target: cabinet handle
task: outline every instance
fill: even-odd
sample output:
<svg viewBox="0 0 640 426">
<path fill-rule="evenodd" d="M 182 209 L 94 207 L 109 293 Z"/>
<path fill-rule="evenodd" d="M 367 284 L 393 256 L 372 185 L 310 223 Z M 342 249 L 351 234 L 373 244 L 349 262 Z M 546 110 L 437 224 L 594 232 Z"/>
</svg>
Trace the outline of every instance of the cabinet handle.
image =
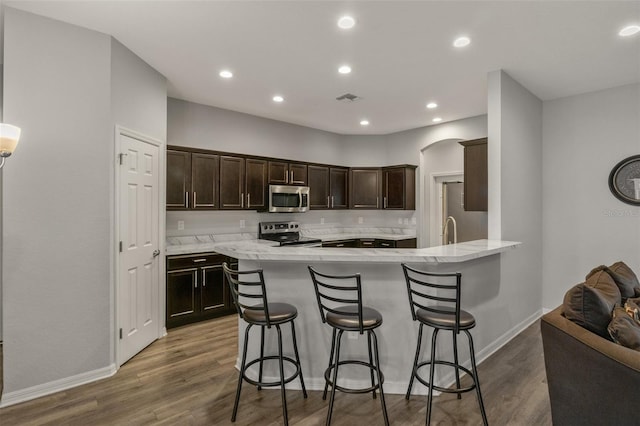
<svg viewBox="0 0 640 426">
<path fill-rule="evenodd" d="M 387 198 L 386 195 L 383 199 L 383 208 L 385 208 L 385 210 L 388 206 Z"/>
<path fill-rule="evenodd" d="M 204 262 L 208 259 L 204 258 L 201 258 L 199 259 L 193 259 L 193 263 L 197 263 Z"/>
<path fill-rule="evenodd" d="M 383 247 L 390 247 L 390 244 L 388 243 L 381 243 L 380 245 Z"/>
<path fill-rule="evenodd" d="M 331 196 L 331 208 L 335 207 L 334 206 L 334 196 Z"/>
<path fill-rule="evenodd" d="M 285 183 L 289 183 L 289 171 L 285 169 L 285 174 L 284 179 Z"/>
<path fill-rule="evenodd" d="M 331 207 L 330 196 L 327 196 L 327 207 L 329 208 Z"/>
<path fill-rule="evenodd" d="M 206 275 L 204 270 L 200 271 L 202 272 L 202 288 L 206 287 Z"/>
<path fill-rule="evenodd" d="M 241 196 L 241 208 L 244 208 L 244 194 L 242 191 Z"/>
<path fill-rule="evenodd" d="M 344 247 L 344 244 L 337 244 L 336 247 Z"/>
<path fill-rule="evenodd" d="M 189 199 L 188 192 L 189 191 L 185 192 L 185 204 L 186 208 L 189 208 Z"/>
<path fill-rule="evenodd" d="M 196 197 L 196 191 L 194 191 L 193 194 L 193 207 L 195 208 L 197 206 Z"/>
<path fill-rule="evenodd" d="M 194 288 L 198 288 L 198 274 L 197 271 L 195 275 Z"/>
<path fill-rule="evenodd" d="M 247 208 L 250 208 L 250 193 L 248 193 L 247 196 Z"/>
<path fill-rule="evenodd" d="M 379 208 L 379 198 L 377 195 L 376 200 L 376 208 Z"/>
<path fill-rule="evenodd" d="M 291 176 L 290 183 L 294 183 L 294 174 L 293 170 L 290 172 Z"/>
</svg>

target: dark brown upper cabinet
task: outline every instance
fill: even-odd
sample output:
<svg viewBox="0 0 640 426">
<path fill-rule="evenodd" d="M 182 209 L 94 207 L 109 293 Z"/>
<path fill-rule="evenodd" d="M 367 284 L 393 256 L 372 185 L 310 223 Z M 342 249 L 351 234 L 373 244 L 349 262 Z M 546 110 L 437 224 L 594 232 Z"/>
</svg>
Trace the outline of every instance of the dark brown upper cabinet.
<svg viewBox="0 0 640 426">
<path fill-rule="evenodd" d="M 191 152 L 173 150 L 167 150 L 166 199 L 166 206 L 167 210 L 185 210 L 189 208 L 190 204 L 191 178 Z"/>
<path fill-rule="evenodd" d="M 348 169 L 346 168 L 315 165 L 308 165 L 308 185 L 310 189 L 310 209 L 344 209 L 348 208 Z"/>
<path fill-rule="evenodd" d="M 330 193 L 330 209 L 347 209 L 349 206 L 348 201 L 349 185 L 348 176 L 349 168 L 331 167 L 329 169 Z"/>
<path fill-rule="evenodd" d="M 487 138 L 478 139 L 460 142 L 464 147 L 464 211 L 487 211 L 488 207 L 488 161 Z"/>
<path fill-rule="evenodd" d="M 307 177 L 307 165 L 308 164 L 278 161 L 269 161 L 268 176 L 268 180 L 269 184 L 284 185 L 301 185 L 306 186 L 308 182 Z"/>
<path fill-rule="evenodd" d="M 191 179 L 192 187 L 192 194 L 191 205 L 193 209 L 218 209 L 218 186 L 219 168 L 219 156 L 210 154 L 192 153 L 191 157 L 192 167 L 192 175 Z"/>
<path fill-rule="evenodd" d="M 220 209 L 239 209 L 262 210 L 267 208 L 266 187 L 267 189 L 267 161 L 261 159 L 247 158 L 231 156 L 220 156 Z"/>
<path fill-rule="evenodd" d="M 349 205 L 351 209 L 377 209 L 381 208 L 381 191 L 382 189 L 381 168 L 350 168 L 350 201 Z"/>
<path fill-rule="evenodd" d="M 382 169 L 382 192 L 383 196 L 382 205 L 382 209 L 394 209 L 415 210 L 415 174 L 416 166 L 403 165 L 401 166 L 387 167 Z"/>
<path fill-rule="evenodd" d="M 310 189 L 309 194 L 309 205 L 310 209 L 329 209 L 330 205 L 330 189 L 329 166 L 324 166 L 308 165 L 308 184 Z"/>
<path fill-rule="evenodd" d="M 218 191 L 219 159 L 218 155 L 199 153 L 176 149 L 168 149 L 167 154 L 167 183 L 166 204 L 168 210 L 205 209 L 218 209 Z"/>
</svg>

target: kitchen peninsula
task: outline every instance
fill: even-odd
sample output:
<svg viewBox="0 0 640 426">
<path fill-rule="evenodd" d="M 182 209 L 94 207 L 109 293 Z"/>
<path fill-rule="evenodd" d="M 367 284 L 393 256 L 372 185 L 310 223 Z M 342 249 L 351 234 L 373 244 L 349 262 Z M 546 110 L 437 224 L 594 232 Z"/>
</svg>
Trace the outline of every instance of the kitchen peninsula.
<svg viewBox="0 0 640 426">
<path fill-rule="evenodd" d="M 444 246 L 416 249 L 388 249 L 274 247 L 274 243 L 258 240 L 241 241 L 216 244 L 215 251 L 238 260 L 240 270 L 263 269 L 269 300 L 290 303 L 298 308 L 296 323 L 302 366 L 308 389 L 322 389 L 325 383 L 323 376 L 330 350 L 331 330 L 321 322 L 307 265 L 311 265 L 319 271 L 330 274 L 346 274 L 361 273 L 362 279 L 363 303 L 380 311 L 385 321 L 378 332 L 382 370 L 385 377 L 385 393 L 405 393 L 410 373 L 417 333 L 417 328 L 410 315 L 405 282 L 400 264 L 404 263 L 429 271 L 462 273 L 462 306 L 476 317 L 478 324 L 474 333 L 478 360 L 482 359 L 499 347 L 505 331 L 498 326 L 504 309 L 496 303 L 498 292 L 510 291 L 509 283 L 500 283 L 500 260 L 520 242 L 480 240 Z M 367 346 L 365 337 L 352 332 L 345 341 L 344 356 L 366 356 Z M 345 386 L 365 386 L 370 377 L 361 370 L 345 371 Z M 267 333 L 266 350 L 275 350 L 275 333 Z M 277 365 L 267 365 L 265 375 L 276 377 Z M 440 355 L 451 351 L 447 339 L 442 339 Z M 256 357 L 259 349 L 257 345 L 249 347 L 249 357 Z M 461 344 L 461 360 L 468 360 L 468 350 Z M 425 387 L 414 385 L 414 393 L 425 393 Z M 239 337 L 244 334 L 244 322 L 239 320 Z M 438 383 L 447 383 L 451 378 L 441 377 Z M 295 388 L 295 381 L 289 385 Z"/>
</svg>

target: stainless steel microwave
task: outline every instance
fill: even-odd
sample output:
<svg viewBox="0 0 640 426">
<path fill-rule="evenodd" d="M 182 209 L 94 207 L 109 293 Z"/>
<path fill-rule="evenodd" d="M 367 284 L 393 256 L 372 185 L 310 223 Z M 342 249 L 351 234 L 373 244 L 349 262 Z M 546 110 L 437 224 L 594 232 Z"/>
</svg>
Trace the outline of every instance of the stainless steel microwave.
<svg viewBox="0 0 640 426">
<path fill-rule="evenodd" d="M 282 212 L 286 213 L 297 212 L 306 212 L 309 208 L 309 187 L 301 186 L 279 185 L 269 185 L 269 212 Z"/>
</svg>

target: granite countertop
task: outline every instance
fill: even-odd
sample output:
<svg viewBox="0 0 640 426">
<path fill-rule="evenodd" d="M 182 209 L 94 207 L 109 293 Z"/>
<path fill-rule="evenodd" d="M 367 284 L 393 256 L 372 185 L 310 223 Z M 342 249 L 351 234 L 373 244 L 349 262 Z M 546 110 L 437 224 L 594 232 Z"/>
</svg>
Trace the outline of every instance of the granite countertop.
<svg viewBox="0 0 640 426">
<path fill-rule="evenodd" d="M 223 244 L 239 244 L 249 242 L 256 247 L 279 247 L 277 243 L 270 241 L 257 239 L 256 233 L 229 233 L 225 234 L 213 234 L 186 236 L 167 237 L 166 255 L 177 255 L 212 252 Z M 404 228 L 377 228 L 369 227 L 351 228 L 324 227 L 300 230 L 303 237 L 319 239 L 323 241 L 333 241 L 364 238 L 394 240 L 399 240 L 416 238 L 415 230 Z"/>
<path fill-rule="evenodd" d="M 418 249 L 395 249 L 391 248 L 379 249 L 302 247 L 290 246 L 280 247 L 261 240 L 247 240 L 238 242 L 220 243 L 214 248 L 216 252 L 242 260 L 304 262 L 355 262 L 378 263 L 449 263 L 462 262 L 496 254 L 512 249 L 522 243 L 518 242 L 492 240 L 479 240 L 449 245 Z"/>
</svg>

